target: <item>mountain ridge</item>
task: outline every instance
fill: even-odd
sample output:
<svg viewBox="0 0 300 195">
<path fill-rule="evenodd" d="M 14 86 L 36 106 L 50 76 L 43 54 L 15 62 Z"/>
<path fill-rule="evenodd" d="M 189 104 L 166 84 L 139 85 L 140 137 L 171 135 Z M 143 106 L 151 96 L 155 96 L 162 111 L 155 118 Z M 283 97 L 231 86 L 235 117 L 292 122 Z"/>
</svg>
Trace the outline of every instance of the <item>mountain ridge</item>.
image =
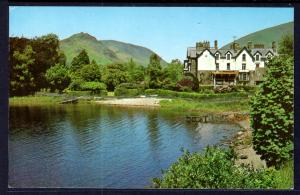
<svg viewBox="0 0 300 195">
<path fill-rule="evenodd" d="M 294 21 L 290 21 L 292 22 L 289 22 L 270 27 L 256 31 L 252 33 L 250 33 L 236 40 L 235 42 L 239 43 L 241 47 L 247 46 L 248 41 L 251 41 L 253 45 L 254 44 L 264 44 L 266 48 L 267 47 L 271 47 L 272 41 L 276 41 L 277 46 L 279 42 L 281 37 L 286 34 L 294 34 Z M 233 42 L 231 42 L 221 47 L 221 49 L 228 49 Z"/>
<path fill-rule="evenodd" d="M 72 60 L 82 49 L 86 50 L 91 60 L 95 60 L 98 64 L 121 63 L 128 62 L 132 58 L 135 62 L 144 66 L 147 66 L 149 62 L 149 58 L 154 52 L 146 47 L 120 41 L 116 40 L 99 40 L 95 37 L 89 34 L 84 32 L 80 32 L 72 35 L 70 37 L 60 40 L 60 47 L 64 52 L 67 58 L 67 64 L 70 64 Z M 160 63 L 164 66 L 168 63 L 162 59 Z"/>
</svg>

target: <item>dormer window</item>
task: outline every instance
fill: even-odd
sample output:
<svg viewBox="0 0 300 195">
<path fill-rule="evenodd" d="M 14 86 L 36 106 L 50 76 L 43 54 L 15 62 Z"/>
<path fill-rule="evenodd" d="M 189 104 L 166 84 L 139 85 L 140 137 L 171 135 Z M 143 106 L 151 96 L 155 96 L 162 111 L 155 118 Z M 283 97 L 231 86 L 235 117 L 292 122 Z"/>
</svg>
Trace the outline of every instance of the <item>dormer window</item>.
<svg viewBox="0 0 300 195">
<path fill-rule="evenodd" d="M 257 53 L 256 57 L 256 61 L 259 61 L 259 55 Z"/>
<path fill-rule="evenodd" d="M 218 53 L 214 56 L 216 56 L 216 60 L 219 60 L 219 54 Z"/>
<path fill-rule="evenodd" d="M 243 54 L 242 56 L 242 60 L 245 61 L 246 61 L 246 54 Z"/>
<path fill-rule="evenodd" d="M 227 54 L 227 60 L 230 60 L 230 54 Z"/>
</svg>

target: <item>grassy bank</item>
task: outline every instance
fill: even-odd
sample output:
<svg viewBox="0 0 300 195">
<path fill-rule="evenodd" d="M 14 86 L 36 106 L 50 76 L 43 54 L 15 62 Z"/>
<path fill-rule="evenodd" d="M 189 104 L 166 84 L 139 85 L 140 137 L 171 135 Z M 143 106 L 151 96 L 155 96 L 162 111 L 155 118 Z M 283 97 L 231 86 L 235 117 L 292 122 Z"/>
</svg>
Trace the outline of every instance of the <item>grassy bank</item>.
<svg viewBox="0 0 300 195">
<path fill-rule="evenodd" d="M 207 100 L 199 101 L 195 100 L 175 99 L 171 100 L 173 101 L 164 100 L 160 101 L 161 108 L 168 109 L 169 109 L 176 112 L 210 112 L 214 113 L 225 112 L 249 112 L 248 99 L 245 99 L 237 101 L 229 101 L 231 100 L 223 101 Z"/>
<path fill-rule="evenodd" d="M 58 104 L 63 98 L 59 96 L 23 96 L 21 97 L 10 97 L 9 100 L 9 105 L 14 106 L 21 106 L 26 105 L 30 106 L 39 105 L 51 105 Z"/>
</svg>

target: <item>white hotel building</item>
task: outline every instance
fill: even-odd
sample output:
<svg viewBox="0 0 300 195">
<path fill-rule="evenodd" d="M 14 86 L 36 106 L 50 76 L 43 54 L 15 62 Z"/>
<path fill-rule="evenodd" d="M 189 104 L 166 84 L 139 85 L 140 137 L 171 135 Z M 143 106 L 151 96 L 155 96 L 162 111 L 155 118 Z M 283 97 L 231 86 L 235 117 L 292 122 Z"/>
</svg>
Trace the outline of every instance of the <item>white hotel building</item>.
<svg viewBox="0 0 300 195">
<path fill-rule="evenodd" d="M 201 84 L 210 85 L 223 85 L 242 84 L 253 85 L 257 84 L 262 80 L 265 70 L 265 63 L 268 59 L 270 57 L 277 55 L 276 46 L 274 40 L 272 43 L 272 47 L 266 48 L 261 44 L 255 44 L 252 47 L 252 42 L 248 42 L 247 47 L 240 48 L 240 47 L 237 43 L 233 43 L 230 47 L 230 49 L 218 49 L 217 41 L 214 42 L 214 47 L 210 47 L 210 43 L 207 41 L 196 43 L 196 47 L 189 47 L 187 50 L 187 58 L 184 62 L 184 72 L 190 72 L 197 76 Z"/>
</svg>

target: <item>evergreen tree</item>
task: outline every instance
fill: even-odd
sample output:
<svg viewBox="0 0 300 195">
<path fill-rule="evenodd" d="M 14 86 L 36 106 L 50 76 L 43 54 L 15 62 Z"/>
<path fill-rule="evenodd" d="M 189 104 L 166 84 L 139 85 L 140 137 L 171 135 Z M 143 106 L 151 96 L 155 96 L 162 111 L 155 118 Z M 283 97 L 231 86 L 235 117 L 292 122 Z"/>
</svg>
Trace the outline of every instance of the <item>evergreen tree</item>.
<svg viewBox="0 0 300 195">
<path fill-rule="evenodd" d="M 80 69 L 85 65 L 90 64 L 89 56 L 88 55 L 85 49 L 83 49 L 78 55 L 74 57 L 71 63 L 71 65 L 70 70 L 74 72 Z"/>
</svg>

